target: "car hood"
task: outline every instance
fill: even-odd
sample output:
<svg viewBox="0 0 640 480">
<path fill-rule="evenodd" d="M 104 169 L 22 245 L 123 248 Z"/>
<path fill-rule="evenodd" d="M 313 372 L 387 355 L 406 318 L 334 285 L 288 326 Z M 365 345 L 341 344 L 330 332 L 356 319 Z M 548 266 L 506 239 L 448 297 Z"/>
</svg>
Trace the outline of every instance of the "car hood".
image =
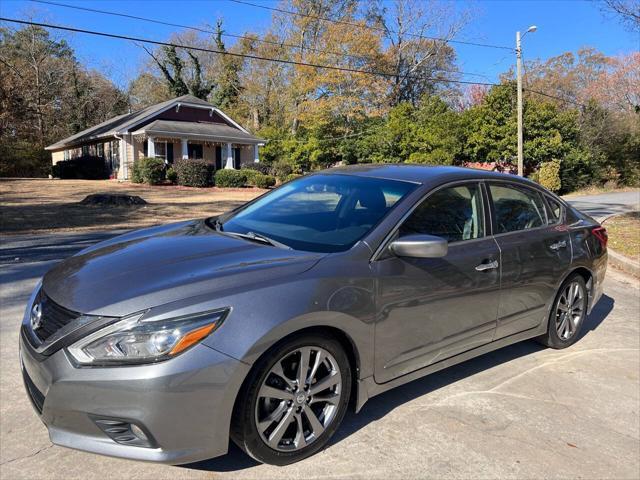
<svg viewBox="0 0 640 480">
<path fill-rule="evenodd" d="M 60 263 L 43 277 L 43 290 L 53 301 L 70 310 L 92 315 L 123 316 L 149 308 L 198 295 L 211 294 L 212 298 L 238 287 L 249 288 L 254 284 L 262 285 L 279 277 L 296 275 L 310 269 L 324 254 L 283 249 L 221 234 L 208 227 L 204 221 L 191 221 L 133 232 L 95 245 Z"/>
</svg>

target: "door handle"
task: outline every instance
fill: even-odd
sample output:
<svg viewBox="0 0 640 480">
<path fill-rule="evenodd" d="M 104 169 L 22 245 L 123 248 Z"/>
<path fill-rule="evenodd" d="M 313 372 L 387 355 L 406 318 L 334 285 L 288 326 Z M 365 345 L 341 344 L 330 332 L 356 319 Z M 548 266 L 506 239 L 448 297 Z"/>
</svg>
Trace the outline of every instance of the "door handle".
<svg viewBox="0 0 640 480">
<path fill-rule="evenodd" d="M 556 251 L 562 248 L 565 248 L 566 246 L 566 241 L 564 240 L 551 244 L 549 248 L 552 250 Z"/>
<path fill-rule="evenodd" d="M 498 261 L 497 260 L 493 260 L 493 261 L 485 263 L 478 264 L 475 268 L 475 270 L 480 271 L 484 271 L 488 270 L 497 269 L 499 265 Z"/>
</svg>

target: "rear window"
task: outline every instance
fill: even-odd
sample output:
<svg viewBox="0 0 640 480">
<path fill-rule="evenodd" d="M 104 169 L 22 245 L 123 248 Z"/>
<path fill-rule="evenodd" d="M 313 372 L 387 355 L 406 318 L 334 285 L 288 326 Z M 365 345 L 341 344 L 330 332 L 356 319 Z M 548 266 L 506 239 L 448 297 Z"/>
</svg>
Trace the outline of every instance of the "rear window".
<svg viewBox="0 0 640 480">
<path fill-rule="evenodd" d="M 540 195 L 536 192 L 525 188 L 508 185 L 503 185 L 491 184 L 490 190 L 495 212 L 497 233 L 505 233 L 517 231 L 521 231 L 544 226 L 547 222 L 544 204 Z"/>
</svg>

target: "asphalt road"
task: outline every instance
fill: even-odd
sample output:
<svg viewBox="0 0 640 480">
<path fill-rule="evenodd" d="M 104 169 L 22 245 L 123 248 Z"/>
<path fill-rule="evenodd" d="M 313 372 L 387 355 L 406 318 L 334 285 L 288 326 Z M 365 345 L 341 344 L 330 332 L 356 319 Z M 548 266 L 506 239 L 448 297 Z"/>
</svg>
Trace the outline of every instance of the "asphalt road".
<svg viewBox="0 0 640 480">
<path fill-rule="evenodd" d="M 395 389 L 369 401 L 358 415 L 349 412 L 333 443 L 322 453 L 292 466 L 278 468 L 254 463 L 232 445 L 227 456 L 191 465 L 175 467 L 108 458 L 50 445 L 46 430 L 34 412 L 24 392 L 18 366 L 18 329 L 27 296 L 39 278 L 57 261 L 113 233 L 4 238 L 0 255 L 0 458 L 0 479 L 78 478 L 95 479 L 108 477 L 149 479 L 172 478 L 405 478 L 428 477 L 472 478 L 640 478 L 640 284 L 610 272 L 605 284 L 605 294 L 586 322 L 581 340 L 569 349 L 555 352 L 530 341 L 508 347 Z M 605 204 L 582 199 L 576 201 L 588 203 L 593 216 L 601 216 L 620 208 L 633 209 L 616 195 Z"/>
<path fill-rule="evenodd" d="M 640 211 L 640 190 L 634 191 L 607 193 L 595 195 L 581 196 L 568 196 L 564 199 L 576 208 L 599 220 L 603 219 L 610 215 L 632 211 Z"/>
</svg>

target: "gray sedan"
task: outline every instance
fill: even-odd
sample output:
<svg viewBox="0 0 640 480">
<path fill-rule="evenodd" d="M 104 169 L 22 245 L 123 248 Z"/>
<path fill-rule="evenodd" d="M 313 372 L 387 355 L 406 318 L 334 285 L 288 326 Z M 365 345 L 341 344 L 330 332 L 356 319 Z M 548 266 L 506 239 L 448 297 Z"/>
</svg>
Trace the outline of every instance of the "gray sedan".
<svg viewBox="0 0 640 480">
<path fill-rule="evenodd" d="M 577 341 L 586 316 L 601 295 L 607 260 L 605 228 L 538 185 L 515 176 L 458 168 L 399 165 L 368 165 L 333 169 L 296 179 L 223 216 L 140 230 L 96 245 L 61 263 L 47 273 L 30 298 L 21 327 L 20 356 L 26 391 L 55 444 L 107 455 L 175 464 L 191 462 L 226 454 L 230 438 L 248 454 L 261 462 L 282 465 L 298 461 L 324 448 L 338 428 L 348 406 L 360 411 L 367 399 L 409 381 L 513 343 L 533 338 L 552 348 L 565 348 Z"/>
</svg>

